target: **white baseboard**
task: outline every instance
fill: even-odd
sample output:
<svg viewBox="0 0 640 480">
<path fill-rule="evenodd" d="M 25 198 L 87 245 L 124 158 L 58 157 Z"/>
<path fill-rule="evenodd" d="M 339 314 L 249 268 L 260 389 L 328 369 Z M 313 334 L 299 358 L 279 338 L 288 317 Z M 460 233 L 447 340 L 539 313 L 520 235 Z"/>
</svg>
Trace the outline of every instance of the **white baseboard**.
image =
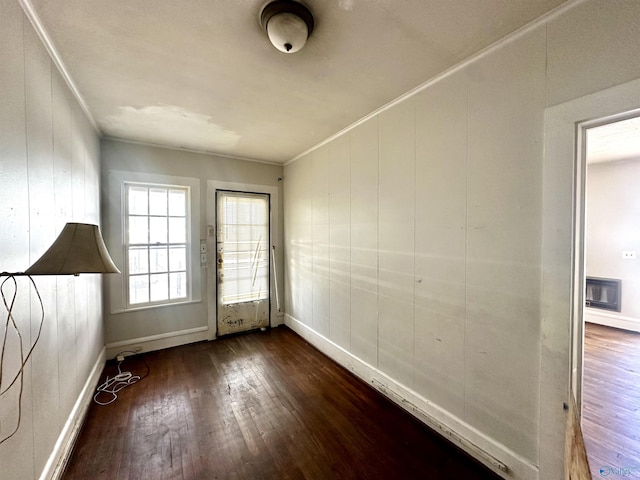
<svg viewBox="0 0 640 480">
<path fill-rule="evenodd" d="M 623 316 L 618 314 L 598 311 L 593 311 L 593 309 L 585 308 L 585 313 L 584 315 L 585 321 L 606 326 L 632 331 L 640 332 L 640 319 Z"/>
<path fill-rule="evenodd" d="M 110 343 L 106 345 L 106 355 L 108 359 L 114 358 L 118 353 L 128 350 L 137 353 L 149 352 L 202 341 L 208 339 L 208 326 L 203 326 L 190 329 L 143 337 L 122 341 Z"/>
<path fill-rule="evenodd" d="M 435 404 L 419 394 L 403 385 L 376 368 L 363 361 L 293 317 L 285 314 L 285 324 L 319 350 L 375 388 L 405 410 L 504 478 L 516 480 L 539 480 L 538 467 L 526 459 L 512 451 L 506 446 L 489 437 L 449 412 L 444 408 Z"/>
<path fill-rule="evenodd" d="M 70 456 L 76 439 L 82 426 L 87 411 L 92 401 L 95 387 L 98 382 L 106 361 L 106 352 L 104 347 L 99 355 L 85 384 L 60 434 L 52 452 L 40 476 L 40 480 L 56 480 L 61 479 Z"/>
</svg>

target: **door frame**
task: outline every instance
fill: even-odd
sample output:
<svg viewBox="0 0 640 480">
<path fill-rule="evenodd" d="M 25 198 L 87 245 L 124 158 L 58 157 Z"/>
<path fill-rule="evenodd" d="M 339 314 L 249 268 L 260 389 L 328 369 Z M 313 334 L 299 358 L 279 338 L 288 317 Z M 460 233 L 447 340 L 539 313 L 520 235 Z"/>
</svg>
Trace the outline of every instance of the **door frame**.
<svg viewBox="0 0 640 480">
<path fill-rule="evenodd" d="M 279 208 L 278 188 L 265 185 L 208 180 L 206 196 L 206 234 L 207 256 L 207 274 L 206 291 L 208 318 L 208 340 L 217 339 L 217 280 L 216 257 L 216 190 L 223 190 L 249 193 L 270 194 L 270 255 L 273 255 L 272 248 L 279 250 L 279 240 L 278 236 L 279 226 L 279 220 L 278 216 Z M 273 267 L 274 261 L 269 261 L 270 324 L 274 325 L 278 314 L 277 307 L 275 277 Z"/>
<path fill-rule="evenodd" d="M 546 435 L 540 435 L 539 452 L 540 478 L 550 478 L 563 469 L 564 424 L 570 395 L 574 395 L 580 416 L 582 403 L 582 347 L 584 339 L 583 317 L 584 303 L 585 221 L 584 223 L 586 165 L 584 151 L 585 129 L 602 123 L 606 123 L 636 115 L 640 112 L 640 78 L 629 82 L 597 92 L 545 109 L 544 130 L 542 249 L 541 346 L 540 364 L 539 431 Z"/>
</svg>

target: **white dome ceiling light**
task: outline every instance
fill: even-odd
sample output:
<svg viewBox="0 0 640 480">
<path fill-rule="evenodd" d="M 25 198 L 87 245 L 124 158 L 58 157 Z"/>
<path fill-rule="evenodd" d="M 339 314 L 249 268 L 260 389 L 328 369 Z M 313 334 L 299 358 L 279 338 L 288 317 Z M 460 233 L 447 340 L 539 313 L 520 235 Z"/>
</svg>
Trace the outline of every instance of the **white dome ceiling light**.
<svg viewBox="0 0 640 480">
<path fill-rule="evenodd" d="M 300 50 L 304 46 L 314 27 L 314 19 L 309 9 L 302 4 L 293 0 L 275 0 L 266 5 L 262 10 L 260 16 L 260 20 L 261 26 L 265 29 L 272 44 L 280 51 L 286 53 L 294 53 Z"/>
</svg>

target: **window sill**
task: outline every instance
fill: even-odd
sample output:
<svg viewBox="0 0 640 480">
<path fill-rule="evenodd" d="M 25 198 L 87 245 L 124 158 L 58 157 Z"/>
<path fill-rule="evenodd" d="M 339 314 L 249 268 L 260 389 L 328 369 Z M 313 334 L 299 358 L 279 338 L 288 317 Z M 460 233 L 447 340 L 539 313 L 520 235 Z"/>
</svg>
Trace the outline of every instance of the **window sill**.
<svg viewBox="0 0 640 480">
<path fill-rule="evenodd" d="M 181 302 L 151 305 L 145 306 L 126 308 L 117 309 L 110 312 L 112 315 L 123 314 L 148 310 L 162 309 L 167 308 L 179 307 L 187 305 L 202 303 L 202 299 L 195 299 L 193 300 L 188 300 Z"/>
</svg>

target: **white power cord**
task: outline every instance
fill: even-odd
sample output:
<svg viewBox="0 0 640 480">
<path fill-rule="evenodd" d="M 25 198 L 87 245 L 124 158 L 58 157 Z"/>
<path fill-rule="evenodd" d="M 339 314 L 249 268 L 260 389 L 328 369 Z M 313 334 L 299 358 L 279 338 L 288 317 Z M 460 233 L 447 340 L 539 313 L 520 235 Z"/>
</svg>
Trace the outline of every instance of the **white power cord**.
<svg viewBox="0 0 640 480">
<path fill-rule="evenodd" d="M 45 318 L 43 302 L 40 294 L 34 281 L 31 276 L 23 274 L 13 274 L 4 272 L 0 275 L 7 277 L 0 284 L 0 297 L 7 313 L 7 317 L 4 323 L 2 337 L 0 343 L 0 401 L 2 401 L 4 396 L 9 393 L 14 385 L 18 384 L 17 405 L 17 419 L 15 429 L 9 434 L 0 439 L 0 445 L 7 441 L 16 434 L 20 426 L 22 417 L 22 399 L 24 387 L 24 371 L 27 363 L 31 357 L 41 335 Z M 25 356 L 25 342 L 18 325 L 13 315 L 13 310 L 18 292 L 17 276 L 26 276 L 33 287 L 39 303 L 41 313 L 40 320 L 36 336 Z M 7 349 L 9 335 L 12 331 L 15 334 L 19 353 L 19 366 L 14 377 L 7 382 L 3 377 L 5 356 Z M 7 296 L 4 291 L 6 282 L 13 286 L 13 292 L 11 296 L 11 300 L 7 302 Z"/>
<path fill-rule="evenodd" d="M 116 357 L 118 364 L 118 373 L 112 377 L 107 376 L 105 382 L 98 386 L 93 398 L 95 403 L 99 405 L 107 405 L 113 403 L 117 398 L 120 391 L 125 388 L 138 382 L 146 376 L 133 375 L 130 371 L 122 371 L 121 366 L 125 359 L 124 353 L 128 353 L 135 354 L 135 352 L 128 352 L 120 352 Z M 107 395 L 107 401 L 100 401 L 99 397 Z"/>
</svg>

